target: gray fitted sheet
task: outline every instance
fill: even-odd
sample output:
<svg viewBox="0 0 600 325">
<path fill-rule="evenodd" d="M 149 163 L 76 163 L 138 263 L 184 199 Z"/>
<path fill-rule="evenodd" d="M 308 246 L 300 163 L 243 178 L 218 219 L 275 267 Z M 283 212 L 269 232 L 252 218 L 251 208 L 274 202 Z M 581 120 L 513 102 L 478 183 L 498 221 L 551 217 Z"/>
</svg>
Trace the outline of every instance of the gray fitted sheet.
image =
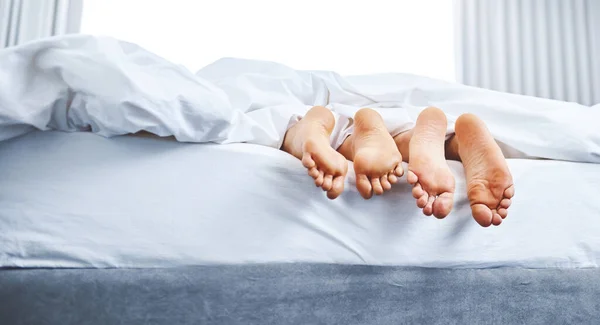
<svg viewBox="0 0 600 325">
<path fill-rule="evenodd" d="M 596 269 L 527 269 L 509 268 L 487 269 L 434 269 L 311 264 L 229 265 L 157 269 L 17 269 L 0 271 L 0 324 L 289 324 L 525 324 L 597 324 L 600 319 L 600 271 Z"/>
</svg>

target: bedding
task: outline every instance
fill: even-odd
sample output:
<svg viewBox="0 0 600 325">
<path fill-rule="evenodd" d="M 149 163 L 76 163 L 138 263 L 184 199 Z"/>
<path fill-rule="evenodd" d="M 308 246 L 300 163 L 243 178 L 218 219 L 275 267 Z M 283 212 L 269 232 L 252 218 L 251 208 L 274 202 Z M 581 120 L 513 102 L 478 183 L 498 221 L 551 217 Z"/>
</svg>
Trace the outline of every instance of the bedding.
<svg viewBox="0 0 600 325">
<path fill-rule="evenodd" d="M 600 112 L 595 107 L 500 93 L 402 74 L 343 77 L 332 72 L 295 70 L 276 63 L 223 58 L 193 74 L 134 45 L 113 39 L 77 35 L 51 38 L 0 51 L 0 140 L 0 267 L 158 267 L 209 264 L 295 262 L 471 268 L 514 266 L 534 268 L 559 267 L 597 267 L 600 245 L 597 196 L 600 180 L 600 152 L 600 134 L 596 125 Z M 346 194 L 332 202 L 314 188 L 298 160 L 277 149 L 288 124 L 313 105 L 327 105 L 340 116 L 352 116 L 353 111 L 364 106 L 374 107 L 391 120 L 410 122 L 424 106 L 439 106 L 451 117 L 469 111 L 482 117 L 509 157 L 545 158 L 550 160 L 512 159 L 508 162 L 518 191 L 509 221 L 499 229 L 481 229 L 471 221 L 461 163 L 449 162 L 457 181 L 454 212 L 444 221 L 422 217 L 406 185 L 396 186 L 391 193 L 368 201 L 360 200 L 349 176 Z M 156 135 L 162 139 L 126 135 L 141 131 Z"/>
<path fill-rule="evenodd" d="M 284 152 L 264 146 L 245 144 L 185 144 L 168 139 L 134 136 L 106 138 L 89 133 L 36 132 L 0 143 L 0 266 L 35 268 L 131 267 L 136 268 L 249 263 L 331 263 L 456 268 L 522 267 L 529 268 L 596 268 L 600 260 L 600 202 L 597 198 L 600 187 L 600 164 L 542 160 L 508 159 L 518 192 L 509 217 L 501 227 L 484 230 L 471 218 L 461 163 L 449 162 L 457 185 L 454 211 L 444 220 L 423 216 L 411 196 L 411 187 L 402 181 L 387 194 L 365 201 L 354 188 L 352 175 L 347 180 L 347 191 L 332 202 L 314 184 L 298 160 Z"/>
<path fill-rule="evenodd" d="M 223 58 L 194 74 L 132 44 L 108 38 L 77 35 L 51 38 L 0 51 L 0 323 L 20 324 L 193 323 L 330 323 L 335 320 L 346 323 L 590 323 L 599 318 L 600 204 L 600 156 L 599 107 L 500 93 L 403 74 L 344 76 L 325 71 L 297 71 L 277 63 Z M 392 133 L 411 126 L 419 112 L 428 105 L 442 108 L 451 121 L 462 113 L 473 112 L 483 119 L 506 154 L 517 190 L 509 217 L 499 228 L 482 228 L 471 218 L 461 163 L 448 162 L 456 180 L 455 210 L 443 221 L 424 216 L 416 206 L 409 186 L 402 182 L 383 195 L 365 202 L 355 190 L 351 163 L 344 194 L 332 202 L 314 184 L 298 160 L 278 149 L 288 126 L 315 104 L 330 107 L 339 122 L 331 143 L 340 143 L 355 111 L 364 106 L 379 110 Z"/>
<path fill-rule="evenodd" d="M 371 107 L 378 110 L 389 123 L 390 131 L 398 132 L 409 126 L 423 108 L 433 106 L 441 107 L 451 120 L 465 112 L 474 113 L 483 119 L 496 139 L 504 145 L 510 157 L 534 157 L 584 162 L 600 162 L 600 135 L 596 121 L 600 120 L 600 109 L 576 104 L 501 93 L 404 74 L 393 74 L 345 77 L 326 71 L 297 71 L 277 63 L 237 59 L 221 59 L 194 74 L 135 45 L 109 38 L 75 35 L 50 38 L 0 51 L 0 140 L 14 137 L 32 130 L 90 131 L 105 136 L 112 136 L 146 131 L 160 136 L 173 136 L 182 142 L 251 143 L 279 148 L 288 125 L 314 105 L 329 106 L 339 117 L 352 117 L 360 107 Z"/>
</svg>

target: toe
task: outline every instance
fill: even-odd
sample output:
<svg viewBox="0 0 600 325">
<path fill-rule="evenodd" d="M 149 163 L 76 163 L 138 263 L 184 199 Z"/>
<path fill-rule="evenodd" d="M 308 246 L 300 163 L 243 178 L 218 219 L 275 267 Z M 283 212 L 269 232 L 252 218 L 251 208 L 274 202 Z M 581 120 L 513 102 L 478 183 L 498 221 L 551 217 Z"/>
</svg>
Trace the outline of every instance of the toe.
<svg viewBox="0 0 600 325">
<path fill-rule="evenodd" d="M 421 197 L 417 199 L 417 206 L 422 209 L 426 207 L 429 198 L 427 193 L 424 193 Z"/>
<path fill-rule="evenodd" d="M 322 186 L 322 188 L 324 191 L 328 191 L 332 188 L 333 176 L 331 175 L 326 175 L 324 178 Z"/>
<path fill-rule="evenodd" d="M 394 172 L 395 175 L 399 177 L 401 177 L 404 173 L 404 169 L 402 168 L 402 164 L 398 164 L 395 169 Z"/>
<path fill-rule="evenodd" d="M 390 190 L 392 186 L 388 179 L 388 175 L 385 175 L 380 178 L 381 187 L 382 186 L 384 191 L 386 191 Z"/>
<path fill-rule="evenodd" d="M 343 191 L 344 189 L 344 185 L 345 177 L 343 176 L 336 176 L 333 180 L 332 184 L 332 188 L 327 192 L 327 197 L 330 199 L 334 199 L 338 197 Z"/>
<path fill-rule="evenodd" d="M 436 218 L 440 219 L 444 218 L 449 214 L 452 209 L 453 203 L 453 193 L 446 192 L 438 196 L 433 204 L 433 214 Z"/>
<path fill-rule="evenodd" d="M 493 217 L 492 212 L 488 207 L 483 204 L 475 204 L 471 206 L 472 212 L 472 214 L 474 218 L 481 226 L 485 227 L 489 227 L 492 223 L 492 221 Z"/>
<path fill-rule="evenodd" d="M 315 167 L 316 165 L 315 161 L 312 158 L 311 154 L 307 152 L 305 152 L 302 157 L 302 162 L 303 166 L 309 169 Z"/>
<path fill-rule="evenodd" d="M 412 190 L 412 194 L 415 199 L 418 199 L 422 197 L 425 193 L 422 188 L 420 184 L 418 183 L 416 183 L 413 188 Z"/>
<path fill-rule="evenodd" d="M 493 212 L 492 223 L 494 226 L 498 226 L 502 223 L 502 219 L 500 215 L 496 212 Z"/>
<path fill-rule="evenodd" d="M 427 216 L 431 216 L 433 213 L 433 204 L 435 200 L 435 196 L 431 195 L 429 195 L 426 205 L 423 209 L 423 213 Z"/>
<path fill-rule="evenodd" d="M 511 186 L 507 188 L 504 192 L 504 197 L 509 199 L 513 197 L 515 193 L 514 186 L 515 185 L 511 185 Z"/>
<path fill-rule="evenodd" d="M 508 210 L 504 208 L 499 208 L 497 211 L 498 215 L 503 219 L 507 217 L 508 213 Z"/>
<path fill-rule="evenodd" d="M 511 202 L 512 203 L 510 199 L 506 199 L 506 198 L 501 201 L 499 206 L 502 208 L 507 209 L 511 206 Z"/>
<path fill-rule="evenodd" d="M 323 185 L 324 177 L 324 172 L 319 170 L 319 174 L 315 180 L 315 184 L 318 188 L 319 187 Z"/>
<path fill-rule="evenodd" d="M 418 178 L 416 174 L 413 172 L 409 170 L 407 174 L 407 181 L 408 183 L 413 185 L 418 182 Z"/>
<path fill-rule="evenodd" d="M 396 184 L 398 182 L 398 178 L 394 173 L 390 172 L 388 175 L 388 181 L 392 184 Z"/>
<path fill-rule="evenodd" d="M 383 194 L 384 191 L 381 182 L 380 184 L 380 179 L 376 177 L 373 177 L 371 180 L 373 191 L 375 195 L 379 195 Z"/>
<path fill-rule="evenodd" d="M 309 176 L 310 176 L 314 179 L 315 179 L 319 176 L 319 172 L 317 168 L 315 167 L 311 167 L 313 168 L 309 168 L 308 171 Z"/>
<path fill-rule="evenodd" d="M 366 175 L 361 174 L 356 176 L 356 185 L 357 189 L 363 198 L 368 199 L 372 197 L 372 188 L 371 183 Z"/>
</svg>

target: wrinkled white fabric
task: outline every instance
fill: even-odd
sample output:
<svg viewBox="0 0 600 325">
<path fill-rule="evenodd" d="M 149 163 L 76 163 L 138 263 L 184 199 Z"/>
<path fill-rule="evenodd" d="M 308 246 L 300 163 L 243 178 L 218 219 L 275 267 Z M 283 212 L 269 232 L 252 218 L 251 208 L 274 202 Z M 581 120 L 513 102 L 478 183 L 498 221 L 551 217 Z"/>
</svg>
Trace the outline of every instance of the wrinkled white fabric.
<svg viewBox="0 0 600 325">
<path fill-rule="evenodd" d="M 69 36 L 43 40 L 0 51 L 0 219 L 0 266 L 25 267 L 156 267 L 220 263 L 311 262 L 442 267 L 597 267 L 600 260 L 598 211 L 599 165 L 576 162 L 600 162 L 600 108 L 500 93 L 401 74 L 343 77 L 332 72 L 294 70 L 275 63 L 234 59 L 222 59 L 193 74 L 134 45 L 107 38 Z M 453 122 L 461 113 L 472 112 L 484 119 L 495 137 L 511 155 L 576 161 L 508 160 L 518 192 L 508 218 L 499 228 L 482 229 L 471 218 L 461 164 L 449 162 L 457 181 L 455 209 L 445 221 L 422 217 L 411 196 L 411 187 L 402 182 L 382 197 L 362 201 L 349 175 L 343 195 L 331 202 L 313 184 L 298 160 L 278 150 L 286 129 L 313 105 L 327 105 L 339 120 L 331 142 L 336 146 L 351 129 L 349 119 L 362 106 L 379 110 L 392 134 L 410 129 L 423 107 L 440 106 Z M 89 133 L 110 137 L 142 130 L 184 142 L 249 143 L 262 145 L 193 145 L 135 137 L 119 137 L 109 140 Z M 30 132 L 36 130 L 87 131 L 83 133 Z"/>
<path fill-rule="evenodd" d="M 452 160 L 448 164 L 456 179 L 455 205 L 451 214 L 444 221 L 422 215 L 404 178 L 387 193 L 368 200 L 363 200 L 352 182 L 352 163 L 343 194 L 332 202 L 314 183 L 299 160 L 279 150 L 248 144 L 213 145 L 209 144 L 186 144 L 160 139 L 125 136 L 108 139 L 88 133 L 32 132 L 27 135 L 0 143 L 0 266 L 19 267 L 165 267 L 206 264 L 300 262 L 466 268 L 506 267 L 549 268 L 599 267 L 600 263 L 600 199 L 600 164 L 592 164 L 546 160 L 508 159 L 516 188 L 516 195 L 507 218 L 500 227 L 482 228 L 472 219 L 462 165 Z"/>
<path fill-rule="evenodd" d="M 343 77 L 333 72 L 313 71 L 298 71 L 276 63 L 236 59 L 221 59 L 194 74 L 132 44 L 107 38 L 77 35 L 51 38 L 0 51 L 0 141 L 34 130 L 91 131 L 107 137 L 144 130 L 162 136 L 173 136 L 181 142 L 249 143 L 279 147 L 289 123 L 315 105 L 327 106 L 341 116 L 350 117 L 361 107 L 372 107 L 380 112 L 392 133 L 398 133 L 410 128 L 421 110 L 428 106 L 436 106 L 445 111 L 451 122 L 464 112 L 473 112 L 485 121 L 496 139 L 515 155 L 586 162 L 600 162 L 599 109 L 576 104 L 501 93 L 404 74 L 395 74 Z M 334 144 L 348 130 L 342 124 L 331 138 Z"/>
</svg>

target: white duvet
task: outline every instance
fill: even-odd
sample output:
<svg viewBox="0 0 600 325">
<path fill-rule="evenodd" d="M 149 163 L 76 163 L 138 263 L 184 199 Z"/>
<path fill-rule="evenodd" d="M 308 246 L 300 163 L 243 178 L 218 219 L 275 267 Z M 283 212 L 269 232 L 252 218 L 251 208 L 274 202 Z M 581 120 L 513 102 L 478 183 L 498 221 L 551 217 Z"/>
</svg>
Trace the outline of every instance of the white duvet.
<svg viewBox="0 0 600 325">
<path fill-rule="evenodd" d="M 135 46 L 107 38 L 72 36 L 34 42 L 0 52 L 0 266 L 33 267 L 155 267 L 220 263 L 319 262 L 440 267 L 597 267 L 600 260 L 600 227 L 599 214 L 600 170 L 600 161 L 600 108 L 506 94 L 401 74 L 343 77 L 331 72 L 297 71 L 275 63 L 230 59 L 223 59 L 193 74 Z M 301 115 L 312 105 L 326 105 L 339 114 L 348 116 L 361 107 L 375 107 L 392 120 L 399 116 L 413 119 L 424 106 L 438 106 L 452 118 L 469 111 L 483 118 L 498 141 L 516 157 L 540 157 L 554 160 L 509 159 L 517 191 L 509 218 L 498 228 L 482 229 L 471 219 L 460 162 L 449 162 L 458 184 L 454 211 L 444 220 L 423 217 L 411 196 L 409 186 L 400 184 L 387 194 L 365 202 L 349 183 L 343 196 L 331 202 L 313 184 L 298 160 L 277 149 L 292 115 Z M 162 136 L 173 136 L 181 142 L 212 142 L 230 145 L 186 144 L 153 138 L 113 137 L 143 130 Z M 34 130 L 85 131 L 84 133 L 39 132 Z"/>
<path fill-rule="evenodd" d="M 177 140 L 186 142 L 247 143 L 278 147 L 292 116 L 301 115 L 310 107 L 316 105 L 328 106 L 340 114 L 350 116 L 361 107 L 376 107 L 387 120 L 408 117 L 414 119 L 425 106 L 436 106 L 444 110 L 451 120 L 464 112 L 475 113 L 484 120 L 497 140 L 511 148 L 516 155 L 585 162 L 600 162 L 600 108 L 575 104 L 500 93 L 403 74 L 344 77 L 332 72 L 297 71 L 275 63 L 224 58 L 198 71 L 195 75 L 132 44 L 111 39 L 85 36 L 62 36 L 0 51 L 0 141 L 34 130 L 92 131 L 104 136 L 120 135 L 144 130 L 162 136 L 174 136 Z"/>
</svg>

